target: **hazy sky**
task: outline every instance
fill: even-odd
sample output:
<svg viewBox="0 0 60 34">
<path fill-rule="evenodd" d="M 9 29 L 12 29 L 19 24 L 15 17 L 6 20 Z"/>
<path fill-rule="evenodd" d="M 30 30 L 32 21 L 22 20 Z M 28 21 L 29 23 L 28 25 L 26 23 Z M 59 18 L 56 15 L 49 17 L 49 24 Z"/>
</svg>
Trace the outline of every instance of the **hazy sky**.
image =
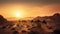
<svg viewBox="0 0 60 34">
<path fill-rule="evenodd" d="M 20 13 L 21 15 L 21 17 L 31 17 L 42 16 L 46 16 L 53 15 L 55 13 L 60 13 L 60 0 L 0 0 L 0 14 L 7 18 L 8 17 L 15 17 L 15 14 Z"/>
</svg>

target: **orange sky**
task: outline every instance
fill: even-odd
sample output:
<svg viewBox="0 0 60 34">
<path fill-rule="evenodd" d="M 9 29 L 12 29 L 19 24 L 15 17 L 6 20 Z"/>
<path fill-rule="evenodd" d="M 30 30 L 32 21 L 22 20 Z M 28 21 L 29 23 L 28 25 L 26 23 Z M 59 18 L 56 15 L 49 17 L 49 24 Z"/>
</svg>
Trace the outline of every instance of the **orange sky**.
<svg viewBox="0 0 60 34">
<path fill-rule="evenodd" d="M 60 13 L 60 4 L 51 4 L 43 6 L 37 6 L 40 4 L 36 5 L 38 4 L 34 5 L 36 4 L 32 5 L 34 4 L 23 4 L 15 3 L 17 4 L 12 3 L 14 4 L 10 4 L 6 3 L 8 4 L 1 4 L 0 7 L 0 14 L 4 16 L 5 18 L 10 17 L 16 17 L 16 13 L 18 12 L 22 15 L 19 17 L 31 17 L 42 16 L 46 16 L 53 15 L 55 13 Z"/>
</svg>

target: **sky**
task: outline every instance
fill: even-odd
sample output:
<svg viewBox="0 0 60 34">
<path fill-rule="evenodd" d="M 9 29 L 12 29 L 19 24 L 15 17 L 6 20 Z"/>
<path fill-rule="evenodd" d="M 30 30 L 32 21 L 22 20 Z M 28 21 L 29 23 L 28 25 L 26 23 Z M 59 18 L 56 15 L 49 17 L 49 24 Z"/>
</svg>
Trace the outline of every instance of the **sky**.
<svg viewBox="0 0 60 34">
<path fill-rule="evenodd" d="M 43 16 L 48 16 L 52 15 L 56 13 L 60 13 L 60 0 L 0 0 L 0 15 L 2 15 L 6 18 L 11 17 L 19 17 L 20 14 L 20 17 L 30 17 Z"/>
</svg>

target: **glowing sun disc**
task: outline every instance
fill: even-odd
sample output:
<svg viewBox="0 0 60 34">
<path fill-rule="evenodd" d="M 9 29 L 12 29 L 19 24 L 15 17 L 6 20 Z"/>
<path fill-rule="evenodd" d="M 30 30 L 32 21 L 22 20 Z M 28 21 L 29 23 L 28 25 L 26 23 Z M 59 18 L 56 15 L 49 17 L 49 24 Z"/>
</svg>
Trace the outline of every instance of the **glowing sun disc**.
<svg viewBox="0 0 60 34">
<path fill-rule="evenodd" d="M 15 17 L 21 17 L 21 14 L 17 12 L 15 15 L 17 16 Z"/>
<path fill-rule="evenodd" d="M 17 19 L 18 18 L 22 17 L 22 12 L 18 10 L 16 10 L 14 11 L 14 15 Z"/>
</svg>

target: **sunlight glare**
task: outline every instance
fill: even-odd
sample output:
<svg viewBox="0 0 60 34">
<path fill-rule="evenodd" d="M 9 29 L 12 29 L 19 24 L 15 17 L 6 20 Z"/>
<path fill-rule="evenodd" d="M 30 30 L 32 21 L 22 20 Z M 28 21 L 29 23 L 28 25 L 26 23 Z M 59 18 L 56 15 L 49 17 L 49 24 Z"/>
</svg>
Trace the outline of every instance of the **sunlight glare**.
<svg viewBox="0 0 60 34">
<path fill-rule="evenodd" d="M 20 10 L 15 10 L 14 13 L 15 17 L 18 18 L 22 17 L 22 11 Z"/>
</svg>

